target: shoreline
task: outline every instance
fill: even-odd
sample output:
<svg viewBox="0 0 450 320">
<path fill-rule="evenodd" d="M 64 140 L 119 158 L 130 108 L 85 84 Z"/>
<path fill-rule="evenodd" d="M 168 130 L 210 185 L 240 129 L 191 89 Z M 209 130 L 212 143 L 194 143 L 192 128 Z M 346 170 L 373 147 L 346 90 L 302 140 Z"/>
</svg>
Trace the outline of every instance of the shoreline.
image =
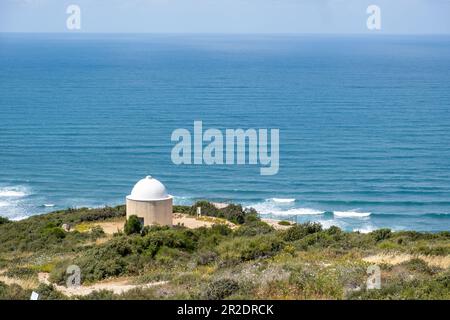
<svg viewBox="0 0 450 320">
<path fill-rule="evenodd" d="M 324 228 L 328 228 L 332 226 L 336 226 L 346 231 L 351 232 L 369 233 L 375 230 L 383 228 L 388 228 L 394 231 L 411 231 L 431 233 L 436 233 L 450 231 L 450 227 L 439 229 L 435 228 L 427 229 L 421 228 L 414 226 L 406 226 L 405 220 L 400 224 L 388 224 L 390 215 L 387 214 L 385 219 L 381 213 L 376 215 L 359 212 L 364 215 L 342 215 L 348 212 L 352 213 L 356 210 L 349 210 L 347 211 L 341 211 L 338 216 L 332 212 L 323 212 L 319 214 L 295 214 L 289 215 L 269 213 L 262 213 L 258 212 L 259 217 L 275 227 L 280 228 L 278 224 L 281 221 L 287 221 L 291 223 L 303 223 L 308 221 L 321 223 Z M 22 215 L 12 218 L 6 216 L 2 216 L 0 210 L 0 217 L 6 218 L 12 221 L 20 221 L 38 215 L 44 215 L 69 209 L 67 208 L 44 207 L 48 210 L 42 212 L 30 215 Z M 76 210 L 85 208 L 90 209 L 98 209 L 114 207 L 118 205 L 110 205 L 86 206 L 79 206 L 72 208 Z M 430 219 L 439 219 L 439 221 L 450 219 L 450 214 L 430 214 Z M 223 202 L 210 202 L 219 209 L 226 207 L 231 203 Z M 400 219 L 414 218 L 413 214 Z M 251 208 L 254 206 L 248 205 L 242 206 L 245 208 Z M 187 206 L 185 205 L 174 205 L 175 206 Z M 118 206 L 125 205 L 120 203 Z M 383 219 L 382 224 L 379 220 Z"/>
</svg>

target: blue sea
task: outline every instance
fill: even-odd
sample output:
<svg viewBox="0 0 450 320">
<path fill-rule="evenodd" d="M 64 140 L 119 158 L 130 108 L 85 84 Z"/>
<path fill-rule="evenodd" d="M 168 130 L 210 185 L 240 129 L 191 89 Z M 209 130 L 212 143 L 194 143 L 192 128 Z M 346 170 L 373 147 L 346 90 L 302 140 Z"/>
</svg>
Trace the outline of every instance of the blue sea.
<svg viewBox="0 0 450 320">
<path fill-rule="evenodd" d="M 301 222 L 318 221 L 326 226 L 337 225 L 344 229 L 365 232 L 382 227 L 403 230 L 435 231 L 450 230 L 450 36 L 380 36 L 274 35 L 191 35 L 67 34 L 0 34 L 0 215 L 14 219 L 71 207 L 93 207 L 122 204 L 136 181 L 150 174 L 163 182 L 178 204 L 189 204 L 198 199 L 240 203 L 257 208 L 262 216 Z M 202 120 L 204 128 L 278 128 L 280 132 L 280 168 L 277 175 L 261 177 L 258 165 L 174 165 L 171 160 L 171 132 L 179 127 L 193 131 L 194 120 Z"/>
</svg>

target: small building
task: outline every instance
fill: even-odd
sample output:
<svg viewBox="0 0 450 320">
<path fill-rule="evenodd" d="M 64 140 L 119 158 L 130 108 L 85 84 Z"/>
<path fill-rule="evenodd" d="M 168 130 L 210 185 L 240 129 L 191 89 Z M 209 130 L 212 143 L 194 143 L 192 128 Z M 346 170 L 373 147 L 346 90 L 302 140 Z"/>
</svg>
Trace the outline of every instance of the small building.
<svg viewBox="0 0 450 320">
<path fill-rule="evenodd" d="M 127 220 L 131 215 L 136 215 L 144 226 L 151 225 L 163 225 L 172 226 L 173 222 L 172 203 L 173 197 L 167 193 L 165 186 L 159 181 L 151 176 L 147 176 L 136 183 L 131 192 L 131 194 L 126 197 L 126 212 Z"/>
</svg>

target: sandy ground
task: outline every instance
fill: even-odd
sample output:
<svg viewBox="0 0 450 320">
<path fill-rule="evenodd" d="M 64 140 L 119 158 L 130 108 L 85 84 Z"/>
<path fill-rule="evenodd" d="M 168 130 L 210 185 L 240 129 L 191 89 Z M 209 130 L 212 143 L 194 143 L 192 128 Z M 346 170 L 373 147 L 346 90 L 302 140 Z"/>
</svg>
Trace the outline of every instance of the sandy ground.
<svg viewBox="0 0 450 320">
<path fill-rule="evenodd" d="M 124 225 L 125 223 L 125 219 L 122 220 L 112 221 L 96 223 L 92 226 L 99 226 L 103 229 L 106 234 L 113 234 L 123 230 Z"/>
<path fill-rule="evenodd" d="M 236 225 L 224 219 L 217 218 L 205 216 L 199 217 L 190 216 L 185 214 L 179 213 L 174 213 L 173 222 L 174 225 L 179 225 L 177 224 L 183 225 L 188 228 L 193 229 L 201 227 L 210 227 L 214 224 L 225 224 L 232 228 L 238 227 Z"/>
<path fill-rule="evenodd" d="M 419 258 L 426 262 L 429 266 L 433 266 L 438 267 L 445 269 L 450 267 L 450 256 L 437 256 L 415 255 L 399 253 L 394 254 L 392 253 L 387 253 L 385 254 L 379 254 L 370 256 L 363 258 L 364 261 L 377 264 L 385 263 L 395 265 L 408 261 L 415 258 Z"/>
<path fill-rule="evenodd" d="M 261 220 L 272 226 L 274 229 L 279 230 L 284 230 L 289 228 L 293 225 L 289 225 L 287 226 L 285 225 L 281 225 L 277 223 L 282 220 L 271 219 L 267 218 L 262 218 Z"/>
<path fill-rule="evenodd" d="M 236 225 L 226 220 L 212 217 L 195 217 L 180 213 L 174 213 L 173 222 L 174 225 L 183 225 L 188 228 L 193 229 L 201 227 L 209 227 L 216 223 L 220 223 L 228 225 L 231 229 L 237 227 Z M 102 228 L 106 234 L 111 235 L 118 232 L 123 230 L 125 219 L 121 220 L 94 223 L 92 226 L 98 226 Z"/>
</svg>

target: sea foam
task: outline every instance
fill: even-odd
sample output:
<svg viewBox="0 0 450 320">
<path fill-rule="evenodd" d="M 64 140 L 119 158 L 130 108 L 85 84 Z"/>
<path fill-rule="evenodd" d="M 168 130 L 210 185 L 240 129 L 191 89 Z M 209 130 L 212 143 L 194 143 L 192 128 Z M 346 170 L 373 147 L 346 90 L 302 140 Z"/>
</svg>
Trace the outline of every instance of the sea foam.
<svg viewBox="0 0 450 320">
<path fill-rule="evenodd" d="M 294 198 L 272 198 L 269 200 L 271 200 L 278 203 L 290 203 L 295 202 L 296 199 Z"/>
<path fill-rule="evenodd" d="M 333 211 L 334 216 L 339 217 L 354 218 L 358 218 L 367 217 L 371 215 L 371 213 L 369 212 L 359 212 L 352 210 L 348 211 Z"/>
<path fill-rule="evenodd" d="M 25 192 L 10 190 L 0 189 L 0 197 L 22 197 L 26 196 L 26 194 Z"/>
<path fill-rule="evenodd" d="M 252 205 L 248 206 L 253 208 L 257 210 L 261 214 L 269 214 L 281 216 L 309 215 L 319 215 L 325 213 L 322 211 L 310 208 L 288 208 L 284 207 L 282 203 L 276 203 L 266 200 L 266 201 Z"/>
</svg>

